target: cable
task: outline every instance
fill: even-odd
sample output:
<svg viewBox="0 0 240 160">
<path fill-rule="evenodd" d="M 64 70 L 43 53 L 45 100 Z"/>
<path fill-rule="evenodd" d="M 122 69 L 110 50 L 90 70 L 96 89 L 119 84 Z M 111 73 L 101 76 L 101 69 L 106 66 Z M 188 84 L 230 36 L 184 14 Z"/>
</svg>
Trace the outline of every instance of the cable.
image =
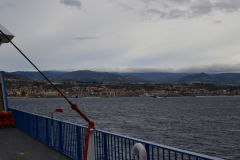
<svg viewBox="0 0 240 160">
<path fill-rule="evenodd" d="M 77 105 L 72 103 L 63 93 L 63 92 L 58 89 L 48 78 L 42 71 L 41 72 L 39 68 L 38 70 L 38 68 L 24 53 L 12 42 L 10 38 L 6 35 L 5 34 L 1 29 L 0 32 L 12 45 L 13 45 L 26 60 L 41 74 L 52 86 L 53 87 L 58 91 L 56 92 L 59 92 L 62 97 L 69 103 L 73 110 L 74 110 L 79 113 L 82 117 L 83 118 L 90 124 L 90 123 L 94 123 L 93 122 L 89 120 L 87 116 L 85 115 L 79 110 Z"/>
<path fill-rule="evenodd" d="M 14 46 L 25 59 L 40 73 L 51 85 L 60 93 L 62 97 L 64 97 L 66 101 L 70 104 L 71 108 L 76 111 L 76 112 L 80 114 L 80 115 L 84 120 L 88 122 L 88 127 L 86 131 L 85 144 L 84 150 L 84 154 L 83 159 L 86 160 L 87 160 L 88 151 L 88 147 L 90 135 L 90 131 L 95 128 L 94 126 L 94 122 L 89 119 L 88 118 L 88 117 L 79 110 L 77 104 L 73 104 L 57 87 L 45 76 L 31 60 L 16 46 L 3 32 L 3 31 L 0 30 L 0 33 Z"/>
<path fill-rule="evenodd" d="M 0 31 L 9 42 L 15 47 L 26 60 L 40 73 L 53 87 L 60 93 L 62 97 L 64 97 L 67 102 L 70 103 L 70 101 L 56 86 L 47 78 L 48 77 L 44 75 L 32 61 L 18 48 L 1 30 Z"/>
</svg>

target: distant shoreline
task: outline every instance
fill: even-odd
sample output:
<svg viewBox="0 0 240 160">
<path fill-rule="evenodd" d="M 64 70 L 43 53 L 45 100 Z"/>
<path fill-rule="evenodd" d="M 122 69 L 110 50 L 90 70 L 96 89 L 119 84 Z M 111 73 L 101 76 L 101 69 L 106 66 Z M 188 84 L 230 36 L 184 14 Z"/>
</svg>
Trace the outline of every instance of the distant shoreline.
<svg viewBox="0 0 240 160">
<path fill-rule="evenodd" d="M 204 96 L 168 96 L 164 97 L 158 96 L 160 97 L 144 96 L 123 96 L 107 97 L 93 97 L 95 96 L 89 97 L 80 97 L 76 98 L 68 97 L 70 99 L 74 99 L 89 98 L 152 98 L 156 99 L 160 98 L 158 99 L 163 98 L 181 98 L 190 97 L 194 98 L 215 97 L 240 97 L 240 95 L 208 95 Z M 8 97 L 9 99 L 24 98 L 50 98 L 48 99 L 55 98 L 64 98 L 62 97 Z"/>
</svg>

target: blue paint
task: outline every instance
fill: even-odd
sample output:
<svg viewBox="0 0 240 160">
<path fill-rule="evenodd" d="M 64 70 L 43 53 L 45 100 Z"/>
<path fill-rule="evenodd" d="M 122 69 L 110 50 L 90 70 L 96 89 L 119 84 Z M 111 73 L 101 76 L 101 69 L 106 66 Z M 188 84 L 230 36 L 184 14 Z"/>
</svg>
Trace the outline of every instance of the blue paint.
<svg viewBox="0 0 240 160">
<path fill-rule="evenodd" d="M 3 88 L 4 94 L 5 104 L 6 106 L 5 105 L 7 112 L 8 110 L 8 104 L 7 91 L 6 89 L 5 78 L 3 70 L 1 73 L 2 75 Z"/>
<path fill-rule="evenodd" d="M 10 111 L 12 111 L 16 121 L 16 127 L 39 140 L 47 145 L 51 146 L 51 139 L 48 134 L 52 124 L 55 132 L 53 148 L 58 151 L 64 154 L 70 158 L 76 160 L 83 159 L 84 143 L 87 127 L 72 123 L 58 120 L 47 117 L 21 111 L 14 109 L 9 108 Z M 94 130 L 95 140 L 95 156 L 97 160 L 126 160 L 135 159 L 135 157 L 131 157 L 130 148 L 132 148 L 135 143 L 141 143 L 146 146 L 147 154 L 147 160 L 152 160 L 158 158 L 164 159 L 168 160 L 177 159 L 177 154 L 180 154 L 182 159 L 187 156 L 189 160 L 190 159 L 213 160 L 221 160 L 218 158 L 203 155 L 166 146 L 145 141 L 138 139 L 120 135 L 96 129 Z M 129 152 L 127 152 L 127 148 L 129 148 Z M 139 159 L 139 157 L 136 158 Z"/>
</svg>

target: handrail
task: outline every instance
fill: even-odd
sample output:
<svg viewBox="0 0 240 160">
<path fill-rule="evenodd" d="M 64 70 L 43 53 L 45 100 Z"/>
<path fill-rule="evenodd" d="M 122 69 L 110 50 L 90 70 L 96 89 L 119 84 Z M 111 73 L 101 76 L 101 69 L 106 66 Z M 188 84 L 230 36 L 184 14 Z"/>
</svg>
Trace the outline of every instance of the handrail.
<svg viewBox="0 0 240 160">
<path fill-rule="evenodd" d="M 11 108 L 9 108 L 13 113 L 15 117 L 16 121 L 16 127 L 24 131 L 29 134 L 35 138 L 52 147 L 62 153 L 75 160 L 83 158 L 84 148 L 84 144 L 86 133 L 87 127 L 77 124 L 56 119 L 52 119 L 49 117 L 44 116 Z M 142 140 L 105 131 L 98 129 L 94 129 L 94 147 L 95 159 L 104 160 L 111 160 L 132 159 L 131 154 L 131 149 L 135 143 L 140 143 L 145 145 L 147 153 L 147 160 L 157 160 L 155 159 L 163 160 L 179 159 L 206 160 L 222 160 L 219 158 L 213 157 L 200 154 L 171 147 Z M 51 125 L 53 121 L 54 139 L 51 139 L 51 135 L 50 131 Z M 55 142 L 51 145 L 52 140 Z"/>
</svg>

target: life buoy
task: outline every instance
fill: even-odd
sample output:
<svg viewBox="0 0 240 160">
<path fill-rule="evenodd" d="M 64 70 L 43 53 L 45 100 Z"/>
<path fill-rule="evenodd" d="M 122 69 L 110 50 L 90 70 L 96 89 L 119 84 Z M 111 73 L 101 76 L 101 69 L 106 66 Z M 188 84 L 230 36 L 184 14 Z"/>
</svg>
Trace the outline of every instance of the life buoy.
<svg viewBox="0 0 240 160">
<path fill-rule="evenodd" d="M 147 155 L 146 150 L 144 146 L 145 145 L 140 144 L 142 143 L 137 143 L 133 146 L 132 151 L 132 156 L 135 156 L 139 155 L 140 160 L 147 160 Z"/>
</svg>

